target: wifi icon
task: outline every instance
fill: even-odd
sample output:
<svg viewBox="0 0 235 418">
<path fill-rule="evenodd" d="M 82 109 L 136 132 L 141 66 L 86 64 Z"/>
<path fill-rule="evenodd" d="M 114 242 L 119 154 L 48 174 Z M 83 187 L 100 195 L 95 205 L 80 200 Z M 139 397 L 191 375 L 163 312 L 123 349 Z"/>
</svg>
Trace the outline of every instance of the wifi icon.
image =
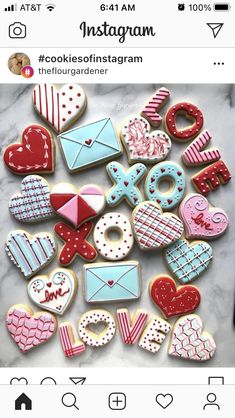
<svg viewBox="0 0 235 418">
<path fill-rule="evenodd" d="M 56 6 L 53 4 L 48 4 L 45 6 L 47 10 L 51 12 L 52 11 L 54 10 Z"/>
</svg>

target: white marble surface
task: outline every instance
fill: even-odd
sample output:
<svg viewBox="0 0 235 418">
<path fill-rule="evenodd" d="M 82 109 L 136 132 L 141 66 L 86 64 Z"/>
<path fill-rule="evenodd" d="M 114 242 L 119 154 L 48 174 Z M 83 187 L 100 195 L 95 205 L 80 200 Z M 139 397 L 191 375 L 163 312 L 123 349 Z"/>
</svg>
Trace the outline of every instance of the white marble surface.
<svg viewBox="0 0 235 418">
<path fill-rule="evenodd" d="M 211 268 L 193 283 L 199 287 L 202 297 L 202 302 L 198 312 L 203 320 L 206 329 L 213 334 L 217 344 L 217 353 L 210 362 L 199 364 L 172 358 L 167 355 L 168 337 L 157 355 L 153 355 L 135 346 L 128 347 L 122 344 L 118 331 L 112 342 L 104 348 L 98 349 L 88 348 L 85 354 L 73 359 L 66 359 L 61 349 L 58 334 L 48 343 L 23 356 L 9 336 L 5 328 L 5 315 L 10 306 L 17 303 L 29 304 L 36 312 L 37 308 L 27 298 L 27 283 L 4 252 L 4 242 L 8 232 L 14 229 L 27 229 L 30 233 L 52 231 L 55 220 L 26 227 L 10 217 L 8 210 L 8 200 L 20 187 L 21 177 L 10 173 L 1 162 L 0 171 L 1 206 L 0 229 L 1 252 L 0 263 L 0 366 L 20 367 L 106 367 L 176 367 L 235 366 L 235 331 L 232 322 L 234 300 L 235 266 L 234 248 L 235 230 L 234 195 L 234 180 L 209 195 L 209 199 L 212 204 L 222 207 L 229 215 L 231 222 L 228 232 L 218 240 L 212 242 L 214 257 Z M 186 99 L 198 105 L 203 111 L 205 118 L 205 127 L 212 132 L 214 146 L 220 147 L 224 159 L 233 173 L 235 169 L 234 144 L 235 138 L 235 85 L 166 85 L 172 92 L 171 103 Z M 88 98 L 88 109 L 76 125 L 110 116 L 117 126 L 129 115 L 137 114 L 146 100 L 155 90 L 158 85 L 84 85 Z M 0 89 L 0 141 L 1 153 L 5 146 L 16 141 L 27 124 L 36 122 L 43 123 L 34 112 L 31 99 L 32 85 L 2 85 Z M 114 305 L 104 305 L 104 307 L 114 313 L 117 307 L 128 306 L 133 310 L 139 307 L 143 307 L 153 314 L 158 312 L 148 296 L 148 283 L 151 278 L 161 273 L 169 273 L 161 252 L 144 254 L 135 246 L 129 258 L 141 261 L 143 282 L 143 292 L 140 302 Z M 97 183 L 107 189 L 111 186 L 103 165 L 71 175 L 67 172 L 57 146 L 55 174 L 46 177 L 52 185 L 62 181 L 68 181 L 79 187 L 87 183 Z M 75 327 L 81 314 L 91 308 L 84 302 L 81 287 L 81 273 L 82 261 L 77 258 L 71 266 L 79 277 L 79 289 L 77 297 L 70 310 L 64 315 L 63 320 L 71 320 Z M 186 146 L 173 142 L 170 158 L 180 163 L 180 156 Z M 185 168 L 187 175 L 188 191 L 191 191 L 190 176 L 197 170 Z M 117 209 L 130 214 L 132 210 L 124 203 Z M 58 265 L 56 260 L 42 271 L 46 273 Z M 118 160 L 127 164 L 126 154 Z M 173 318 L 170 322 L 175 323 Z"/>
</svg>

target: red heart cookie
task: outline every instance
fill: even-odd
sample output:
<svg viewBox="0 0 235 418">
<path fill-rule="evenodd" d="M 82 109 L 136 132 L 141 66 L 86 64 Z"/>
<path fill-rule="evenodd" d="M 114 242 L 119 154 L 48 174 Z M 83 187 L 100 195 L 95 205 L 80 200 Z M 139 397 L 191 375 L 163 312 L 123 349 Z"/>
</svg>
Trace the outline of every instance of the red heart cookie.
<svg viewBox="0 0 235 418">
<path fill-rule="evenodd" d="M 198 290 L 195 286 L 187 285 L 181 286 L 177 288 L 173 279 L 168 276 L 159 276 L 151 281 L 149 289 L 150 291 L 150 295 L 153 301 L 159 308 L 163 313 L 166 318 L 174 316 L 181 315 L 192 312 L 199 306 L 201 298 L 200 294 Z"/>
</svg>

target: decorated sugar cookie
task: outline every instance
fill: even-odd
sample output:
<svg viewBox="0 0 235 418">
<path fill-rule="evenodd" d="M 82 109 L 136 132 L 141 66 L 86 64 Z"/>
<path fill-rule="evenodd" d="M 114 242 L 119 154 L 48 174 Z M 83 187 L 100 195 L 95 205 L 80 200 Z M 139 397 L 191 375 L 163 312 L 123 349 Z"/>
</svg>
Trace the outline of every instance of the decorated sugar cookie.
<svg viewBox="0 0 235 418">
<path fill-rule="evenodd" d="M 198 278 L 208 267 L 213 257 L 212 252 L 212 248 L 207 242 L 203 241 L 194 241 L 190 243 L 184 239 L 180 239 L 166 249 L 165 254 L 166 259 L 168 266 L 176 278 L 183 284 L 188 283 Z"/>
<path fill-rule="evenodd" d="M 125 344 L 130 345 L 134 345 L 139 339 L 145 326 L 146 322 L 148 318 L 148 313 L 144 310 L 139 308 L 131 319 L 128 309 L 118 309 L 117 312 L 117 318 L 121 336 L 124 343 Z"/>
<path fill-rule="evenodd" d="M 52 261 L 55 256 L 56 252 L 56 244 L 51 234 L 47 233 L 42 233 L 31 236 L 26 232 L 22 230 L 15 230 L 10 233 L 8 237 L 6 242 L 5 249 L 7 254 L 11 260 L 21 272 L 23 274 L 24 278 L 28 279 L 39 271 Z"/>
<path fill-rule="evenodd" d="M 204 120 L 203 115 L 201 111 L 198 107 L 191 103 L 185 102 L 180 102 L 170 107 L 166 115 L 165 121 L 167 130 L 170 135 L 176 140 L 183 142 L 186 142 L 198 135 L 202 128 Z M 188 120 L 192 121 L 192 125 L 188 127 L 181 129 L 177 127 L 176 119 L 178 115 L 182 115 Z"/>
<path fill-rule="evenodd" d="M 162 122 L 162 118 L 158 113 L 170 98 L 170 92 L 167 88 L 163 87 L 159 88 L 154 95 L 149 101 L 144 108 L 141 113 L 142 116 L 147 119 L 150 124 L 154 127 L 158 127 L 161 123 Z"/>
<path fill-rule="evenodd" d="M 231 174 L 223 161 L 220 160 L 202 170 L 192 177 L 192 182 L 194 186 L 198 192 L 204 195 L 208 195 L 210 191 L 215 190 L 222 184 L 227 184 L 231 179 Z"/>
<path fill-rule="evenodd" d="M 22 135 L 21 143 L 16 143 L 8 146 L 5 150 L 3 159 L 6 165 L 10 170 L 16 174 L 22 175 L 36 173 L 54 173 L 54 144 L 53 139 L 50 133 L 47 129 L 40 125 L 29 125 L 23 132 Z"/>
<path fill-rule="evenodd" d="M 177 320 L 174 326 L 172 337 L 169 347 L 168 353 L 172 356 L 185 359 L 197 361 L 206 361 L 211 359 L 214 355 L 216 350 L 216 346 L 215 342 L 213 338 L 209 333 L 203 332 L 203 325 L 201 319 L 198 315 L 192 314 L 181 317 Z"/>
<path fill-rule="evenodd" d="M 33 278 L 30 282 L 28 286 L 28 294 L 30 299 L 37 305 L 41 308 L 56 314 L 63 315 L 70 306 L 71 305 L 76 294 L 78 285 L 76 277 L 72 270 L 59 268 L 55 270 L 48 276 L 44 275 Z"/>
<path fill-rule="evenodd" d="M 30 223 L 47 220 L 54 216 L 54 212 L 51 206 L 50 201 L 50 191 L 49 186 L 46 180 L 40 176 L 34 175 L 29 175 L 22 180 L 21 185 L 21 193 L 17 193 L 13 195 L 9 202 L 9 210 L 11 214 L 16 219 L 21 222 Z"/>
<path fill-rule="evenodd" d="M 195 286 L 187 285 L 176 287 L 174 280 L 170 277 L 166 275 L 159 275 L 150 282 L 149 286 L 149 290 L 150 296 L 153 301 L 162 312 L 166 319 L 168 318 L 181 315 L 192 312 L 197 309 L 200 303 L 201 299 L 200 292 Z"/>
<path fill-rule="evenodd" d="M 70 322 L 64 322 L 59 325 L 59 332 L 60 340 L 64 354 L 65 356 L 69 358 L 73 357 L 78 356 L 84 352 L 86 351 L 86 347 L 84 343 L 80 340 L 76 339 L 75 334 L 74 328 L 72 326 Z"/>
<path fill-rule="evenodd" d="M 183 153 L 182 156 L 183 161 L 186 165 L 191 167 L 205 165 L 216 161 L 221 158 L 221 154 L 218 148 L 205 150 L 205 147 L 209 144 L 212 137 L 211 133 L 207 130 L 204 130 L 200 135 L 196 137 L 193 141 L 186 149 Z"/>
<path fill-rule="evenodd" d="M 142 162 L 150 164 L 153 164 L 165 159 L 171 149 L 171 141 L 168 135 L 164 132 L 160 130 L 152 131 L 150 134 L 150 126 L 148 122 L 143 118 L 139 117 L 134 117 L 128 119 L 124 124 L 121 131 L 121 138 L 126 149 L 128 155 L 128 159 L 130 163 L 137 162 Z"/>
<path fill-rule="evenodd" d="M 134 244 L 134 239 L 130 222 L 126 216 L 120 213 L 114 212 L 104 214 L 97 223 L 94 230 L 94 242 L 98 251 L 102 256 L 108 260 L 120 260 L 125 258 L 130 252 Z M 113 231 L 117 231 L 119 235 L 119 239 L 115 241 L 110 239 L 109 234 Z"/>
<path fill-rule="evenodd" d="M 210 208 L 209 203 L 205 197 L 199 194 L 188 194 L 181 203 L 179 208 L 179 212 L 180 216 L 183 221 L 185 228 L 186 237 L 190 239 L 198 238 L 201 239 L 214 239 L 222 235 L 226 230 L 229 224 L 229 220 L 226 212 L 221 209 L 217 208 Z"/>
<path fill-rule="evenodd" d="M 63 217 L 70 222 L 77 228 L 86 221 L 95 217 L 102 212 L 105 206 L 105 197 L 103 191 L 99 186 L 93 185 L 88 185 L 84 186 L 78 191 L 75 187 L 70 184 L 66 183 L 62 183 L 55 186 L 52 191 L 50 195 L 50 203 L 54 210 L 58 215 Z"/>
<path fill-rule="evenodd" d="M 172 209 L 178 205 L 182 199 L 185 192 L 186 183 L 184 170 L 177 164 L 171 161 L 166 161 L 156 165 L 150 170 L 146 179 L 145 186 L 145 192 L 148 199 L 149 200 L 157 202 L 163 210 L 168 210 Z M 168 192 L 162 193 L 159 187 L 162 181 L 168 181 L 170 186 Z"/>
<path fill-rule="evenodd" d="M 48 84 L 40 84 L 36 85 L 33 91 L 33 104 L 35 109 L 41 118 L 45 120 L 57 133 L 63 132 L 77 120 L 81 117 L 86 107 L 86 96 L 82 87 L 76 84 L 67 84 L 63 85 L 58 89 L 55 85 L 46 83 Z"/>
<path fill-rule="evenodd" d="M 82 315 L 79 322 L 78 328 L 80 337 L 83 341 L 83 342 L 89 346 L 96 347 L 100 347 L 105 345 L 111 341 L 115 334 L 116 330 L 116 326 L 115 321 L 112 315 L 108 311 L 100 309 L 96 309 L 87 312 Z M 89 329 L 89 325 L 93 324 L 97 324 L 101 323 L 105 324 L 105 329 L 98 334 L 95 333 Z"/>
<path fill-rule="evenodd" d="M 161 347 L 161 346 L 165 339 L 166 335 L 170 332 L 171 328 L 171 326 L 168 322 L 157 316 L 153 316 L 149 322 L 142 335 L 139 341 L 139 347 L 140 347 L 154 354 L 158 352 Z"/>
<path fill-rule="evenodd" d="M 176 215 L 169 213 L 162 213 L 161 207 L 156 202 L 146 201 L 139 205 L 134 209 L 132 217 L 133 217 L 133 223 L 136 240 L 141 249 L 146 250 L 151 250 L 164 248 L 170 245 L 181 237 L 184 229 L 181 220 Z"/>
<path fill-rule="evenodd" d="M 32 310 L 28 306 L 19 304 L 11 307 L 8 312 L 6 318 L 6 323 L 7 329 L 12 338 L 21 351 L 21 352 L 25 353 L 34 348 L 46 342 L 56 333 L 57 327 L 57 321 L 55 317 L 51 314 L 46 312 L 38 312 L 34 314 Z"/>
<path fill-rule="evenodd" d="M 144 199 L 140 191 L 137 187 L 137 184 L 142 180 L 146 173 L 147 169 L 145 165 L 140 163 L 136 164 L 132 166 L 127 170 L 119 163 L 115 162 L 111 162 L 106 166 L 107 172 L 111 179 L 114 183 L 114 185 L 108 192 L 106 196 L 107 204 L 110 206 L 115 206 L 119 204 L 122 200 L 126 200 L 129 205 L 133 207 L 137 206 Z"/>
</svg>

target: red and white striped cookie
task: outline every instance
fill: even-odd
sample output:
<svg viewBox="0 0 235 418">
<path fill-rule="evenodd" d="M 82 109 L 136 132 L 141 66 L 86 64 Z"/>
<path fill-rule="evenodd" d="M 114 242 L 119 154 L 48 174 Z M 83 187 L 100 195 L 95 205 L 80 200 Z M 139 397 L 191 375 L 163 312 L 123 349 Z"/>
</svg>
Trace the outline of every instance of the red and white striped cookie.
<svg viewBox="0 0 235 418">
<path fill-rule="evenodd" d="M 221 158 L 221 154 L 218 148 L 205 150 L 204 149 L 209 143 L 212 138 L 211 134 L 208 130 L 204 130 L 200 135 L 195 138 L 191 144 L 187 147 L 182 156 L 182 159 L 185 164 L 192 167 L 197 166 L 205 165 L 210 163 L 215 162 Z"/>
<path fill-rule="evenodd" d="M 145 107 L 142 111 L 141 114 L 144 118 L 148 120 L 152 127 L 157 127 L 161 124 L 162 120 L 162 118 L 158 113 L 165 104 L 169 99 L 170 95 L 170 93 L 168 89 L 164 87 L 161 87 L 148 102 Z"/>
<path fill-rule="evenodd" d="M 60 340 L 62 347 L 65 356 L 70 358 L 73 357 L 78 356 L 83 353 L 86 349 L 86 347 L 84 343 L 80 340 L 76 340 L 74 330 L 70 322 L 64 322 L 60 324 L 59 328 L 59 332 Z"/>
<path fill-rule="evenodd" d="M 146 322 L 148 318 L 148 313 L 144 310 L 139 308 L 131 319 L 128 309 L 118 309 L 117 312 L 117 318 L 121 336 L 124 343 L 125 344 L 129 345 L 133 345 L 138 341 L 145 326 Z"/>
</svg>

